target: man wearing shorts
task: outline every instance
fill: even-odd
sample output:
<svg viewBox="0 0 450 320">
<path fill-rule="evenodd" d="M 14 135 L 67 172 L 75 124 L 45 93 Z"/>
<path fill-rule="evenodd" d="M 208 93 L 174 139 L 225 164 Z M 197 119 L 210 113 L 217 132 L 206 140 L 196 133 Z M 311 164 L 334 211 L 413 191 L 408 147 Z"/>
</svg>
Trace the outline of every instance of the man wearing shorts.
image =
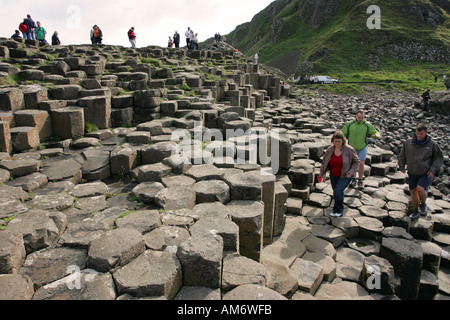
<svg viewBox="0 0 450 320">
<path fill-rule="evenodd" d="M 403 147 L 398 159 L 399 169 L 404 173 L 407 166 L 409 181 L 409 187 L 411 191 L 411 199 L 413 207 L 413 212 L 410 217 L 413 221 L 418 219 L 420 216 L 427 217 L 427 206 L 426 202 L 428 195 L 428 190 L 443 164 L 443 155 L 442 151 L 439 147 L 428 134 L 428 128 L 426 124 L 420 124 L 417 128 L 414 138 L 407 140 Z"/>
<path fill-rule="evenodd" d="M 368 151 L 368 139 L 371 137 L 381 138 L 381 134 L 376 130 L 372 124 L 365 120 L 365 112 L 361 109 L 356 115 L 355 119 L 345 124 L 342 131 L 348 140 L 348 144 L 354 148 L 357 152 L 360 162 L 358 170 L 358 179 L 355 177 L 351 183 L 351 187 L 355 187 L 358 185 L 359 190 L 364 188 L 364 184 L 363 180 L 364 176 L 364 168 L 367 157 Z"/>
</svg>

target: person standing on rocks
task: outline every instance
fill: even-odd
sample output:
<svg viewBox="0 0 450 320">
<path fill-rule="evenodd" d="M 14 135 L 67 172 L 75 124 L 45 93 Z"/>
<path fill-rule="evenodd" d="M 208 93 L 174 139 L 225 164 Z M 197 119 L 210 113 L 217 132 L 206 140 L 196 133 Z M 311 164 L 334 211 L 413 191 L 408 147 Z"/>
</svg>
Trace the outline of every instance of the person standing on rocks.
<svg viewBox="0 0 450 320">
<path fill-rule="evenodd" d="M 35 32 L 36 40 L 38 40 L 42 43 L 47 43 L 47 42 L 45 38 L 47 31 L 42 27 L 40 22 L 38 20 L 37 24 L 37 28 L 35 28 Z"/>
<path fill-rule="evenodd" d="M 353 147 L 356 151 L 358 155 L 360 161 L 358 171 L 358 179 L 354 178 L 351 183 L 351 185 L 354 189 L 357 185 L 359 189 L 364 189 L 364 170 L 365 162 L 367 158 L 368 150 L 368 139 L 371 137 L 381 138 L 381 134 L 374 128 L 374 126 L 365 119 L 365 112 L 361 110 L 357 112 L 355 119 L 346 123 L 342 130 L 345 136 L 348 140 L 348 144 Z"/>
<path fill-rule="evenodd" d="M 191 46 L 190 46 L 191 30 L 189 26 L 187 30 L 185 33 L 186 40 L 187 46 L 187 47 L 189 50 Z"/>
<path fill-rule="evenodd" d="M 130 42 L 132 46 L 132 48 L 136 48 L 136 36 L 135 29 L 133 26 L 128 32 L 128 37 Z"/>
<path fill-rule="evenodd" d="M 429 89 L 428 89 L 422 94 L 422 98 L 424 102 L 424 107 L 423 111 L 430 113 L 431 111 L 429 104 L 429 100 L 431 99 L 431 95 L 430 94 L 431 90 Z"/>
<path fill-rule="evenodd" d="M 27 29 L 27 39 L 31 40 L 35 40 L 35 34 L 34 29 L 37 27 L 36 24 L 33 19 L 32 19 L 30 14 L 28 14 L 26 20 L 26 24 L 28 28 Z"/>
<path fill-rule="evenodd" d="M 59 38 L 58 33 L 56 30 L 52 36 L 52 45 L 61 45 L 61 42 Z"/>
<path fill-rule="evenodd" d="M 324 178 L 327 171 L 330 170 L 330 178 L 334 196 L 334 205 L 332 217 L 342 217 L 344 209 L 344 191 L 349 185 L 358 170 L 359 160 L 357 153 L 354 148 L 347 144 L 347 140 L 342 132 L 336 132 L 331 139 L 332 146 L 327 149 L 324 156 L 320 171 L 319 182 L 324 182 Z"/>
<path fill-rule="evenodd" d="M 92 44 L 102 44 L 102 41 L 103 35 L 101 30 L 96 24 L 91 31 L 91 36 Z"/>
<path fill-rule="evenodd" d="M 180 42 L 180 35 L 177 30 L 176 32 L 175 30 L 175 33 L 173 37 L 173 41 L 175 46 L 175 48 L 179 48 Z"/>
<path fill-rule="evenodd" d="M 418 125 L 415 136 L 404 143 L 402 150 L 398 158 L 399 171 L 406 172 L 405 168 L 407 168 L 409 181 L 409 187 L 411 191 L 411 199 L 413 207 L 413 212 L 410 217 L 413 221 L 418 219 L 420 216 L 424 217 L 428 216 L 427 207 L 428 190 L 443 164 L 443 154 L 438 144 L 433 141 L 428 132 L 428 126 L 423 123 Z"/>
</svg>

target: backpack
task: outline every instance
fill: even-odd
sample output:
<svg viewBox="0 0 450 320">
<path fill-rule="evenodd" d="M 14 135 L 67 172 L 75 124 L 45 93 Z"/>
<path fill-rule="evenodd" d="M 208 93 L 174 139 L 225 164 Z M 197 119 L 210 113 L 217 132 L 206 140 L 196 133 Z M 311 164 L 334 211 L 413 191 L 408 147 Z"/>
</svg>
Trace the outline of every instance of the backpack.
<svg viewBox="0 0 450 320">
<path fill-rule="evenodd" d="M 27 24 L 21 23 L 20 22 L 19 29 L 22 33 L 27 33 L 28 31 L 28 26 L 26 25 Z"/>
<path fill-rule="evenodd" d="M 93 33 L 94 37 L 100 37 L 100 33 L 99 29 L 95 29 Z"/>
</svg>

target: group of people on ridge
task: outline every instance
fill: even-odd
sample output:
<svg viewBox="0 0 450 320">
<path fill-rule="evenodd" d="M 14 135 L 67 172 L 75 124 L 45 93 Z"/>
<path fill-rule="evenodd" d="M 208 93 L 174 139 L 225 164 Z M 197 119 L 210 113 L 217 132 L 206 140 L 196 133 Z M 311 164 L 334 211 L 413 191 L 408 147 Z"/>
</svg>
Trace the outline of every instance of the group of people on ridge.
<svg viewBox="0 0 450 320">
<path fill-rule="evenodd" d="M 35 22 L 29 13 L 26 18 L 19 25 L 19 27 L 11 37 L 12 38 L 22 38 L 19 33 L 22 33 L 23 39 L 28 40 L 37 40 L 41 43 L 47 43 L 46 36 L 47 32 L 43 26 L 42 26 L 40 21 Z M 58 33 L 59 32 L 55 31 L 52 36 L 52 40 L 51 45 L 59 45 L 62 43 L 59 39 Z"/>
<path fill-rule="evenodd" d="M 317 182 L 323 183 L 328 170 L 334 197 L 334 205 L 331 217 L 342 217 L 344 213 L 344 193 L 348 186 L 357 187 L 361 190 L 364 189 L 364 168 L 368 153 L 368 139 L 372 137 L 381 138 L 380 133 L 365 118 L 365 112 L 361 109 L 352 121 L 347 122 L 344 127 L 333 135 L 331 140 L 332 144 L 325 153 Z M 429 134 L 429 130 L 426 124 L 421 123 L 417 126 L 415 136 L 405 142 L 398 159 L 399 169 L 403 172 L 408 172 L 408 181 L 411 192 L 411 201 L 413 205 L 413 213 L 409 216 L 413 221 L 423 217 L 428 215 L 427 202 L 429 188 L 438 175 L 443 163 L 443 155 L 442 151 Z"/>
</svg>

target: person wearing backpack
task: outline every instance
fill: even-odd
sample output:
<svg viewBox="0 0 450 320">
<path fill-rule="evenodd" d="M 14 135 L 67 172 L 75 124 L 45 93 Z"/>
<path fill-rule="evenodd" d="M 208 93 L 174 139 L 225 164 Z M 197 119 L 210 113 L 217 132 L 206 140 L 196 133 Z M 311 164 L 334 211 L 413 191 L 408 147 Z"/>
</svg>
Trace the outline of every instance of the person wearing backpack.
<svg viewBox="0 0 450 320">
<path fill-rule="evenodd" d="M 364 184 L 363 180 L 364 176 L 364 170 L 365 162 L 367 158 L 368 150 L 368 139 L 371 137 L 381 138 L 381 134 L 376 130 L 372 124 L 365 120 L 365 113 L 363 109 L 357 112 L 355 119 L 351 121 L 346 123 L 342 130 L 343 133 L 348 140 L 348 144 L 353 147 L 356 151 L 360 160 L 358 171 L 358 181 L 355 177 L 351 183 L 351 187 L 355 188 L 357 185 L 360 190 L 364 189 Z"/>
<path fill-rule="evenodd" d="M 19 31 L 22 32 L 23 38 L 24 39 L 28 39 L 28 30 L 27 19 L 24 19 L 22 23 L 20 23 L 19 27 Z"/>
<path fill-rule="evenodd" d="M 32 19 L 30 14 L 28 14 L 26 19 L 25 19 L 27 27 L 27 39 L 31 40 L 35 40 L 35 34 L 34 29 L 37 27 L 36 24 L 33 19 Z"/>
</svg>

